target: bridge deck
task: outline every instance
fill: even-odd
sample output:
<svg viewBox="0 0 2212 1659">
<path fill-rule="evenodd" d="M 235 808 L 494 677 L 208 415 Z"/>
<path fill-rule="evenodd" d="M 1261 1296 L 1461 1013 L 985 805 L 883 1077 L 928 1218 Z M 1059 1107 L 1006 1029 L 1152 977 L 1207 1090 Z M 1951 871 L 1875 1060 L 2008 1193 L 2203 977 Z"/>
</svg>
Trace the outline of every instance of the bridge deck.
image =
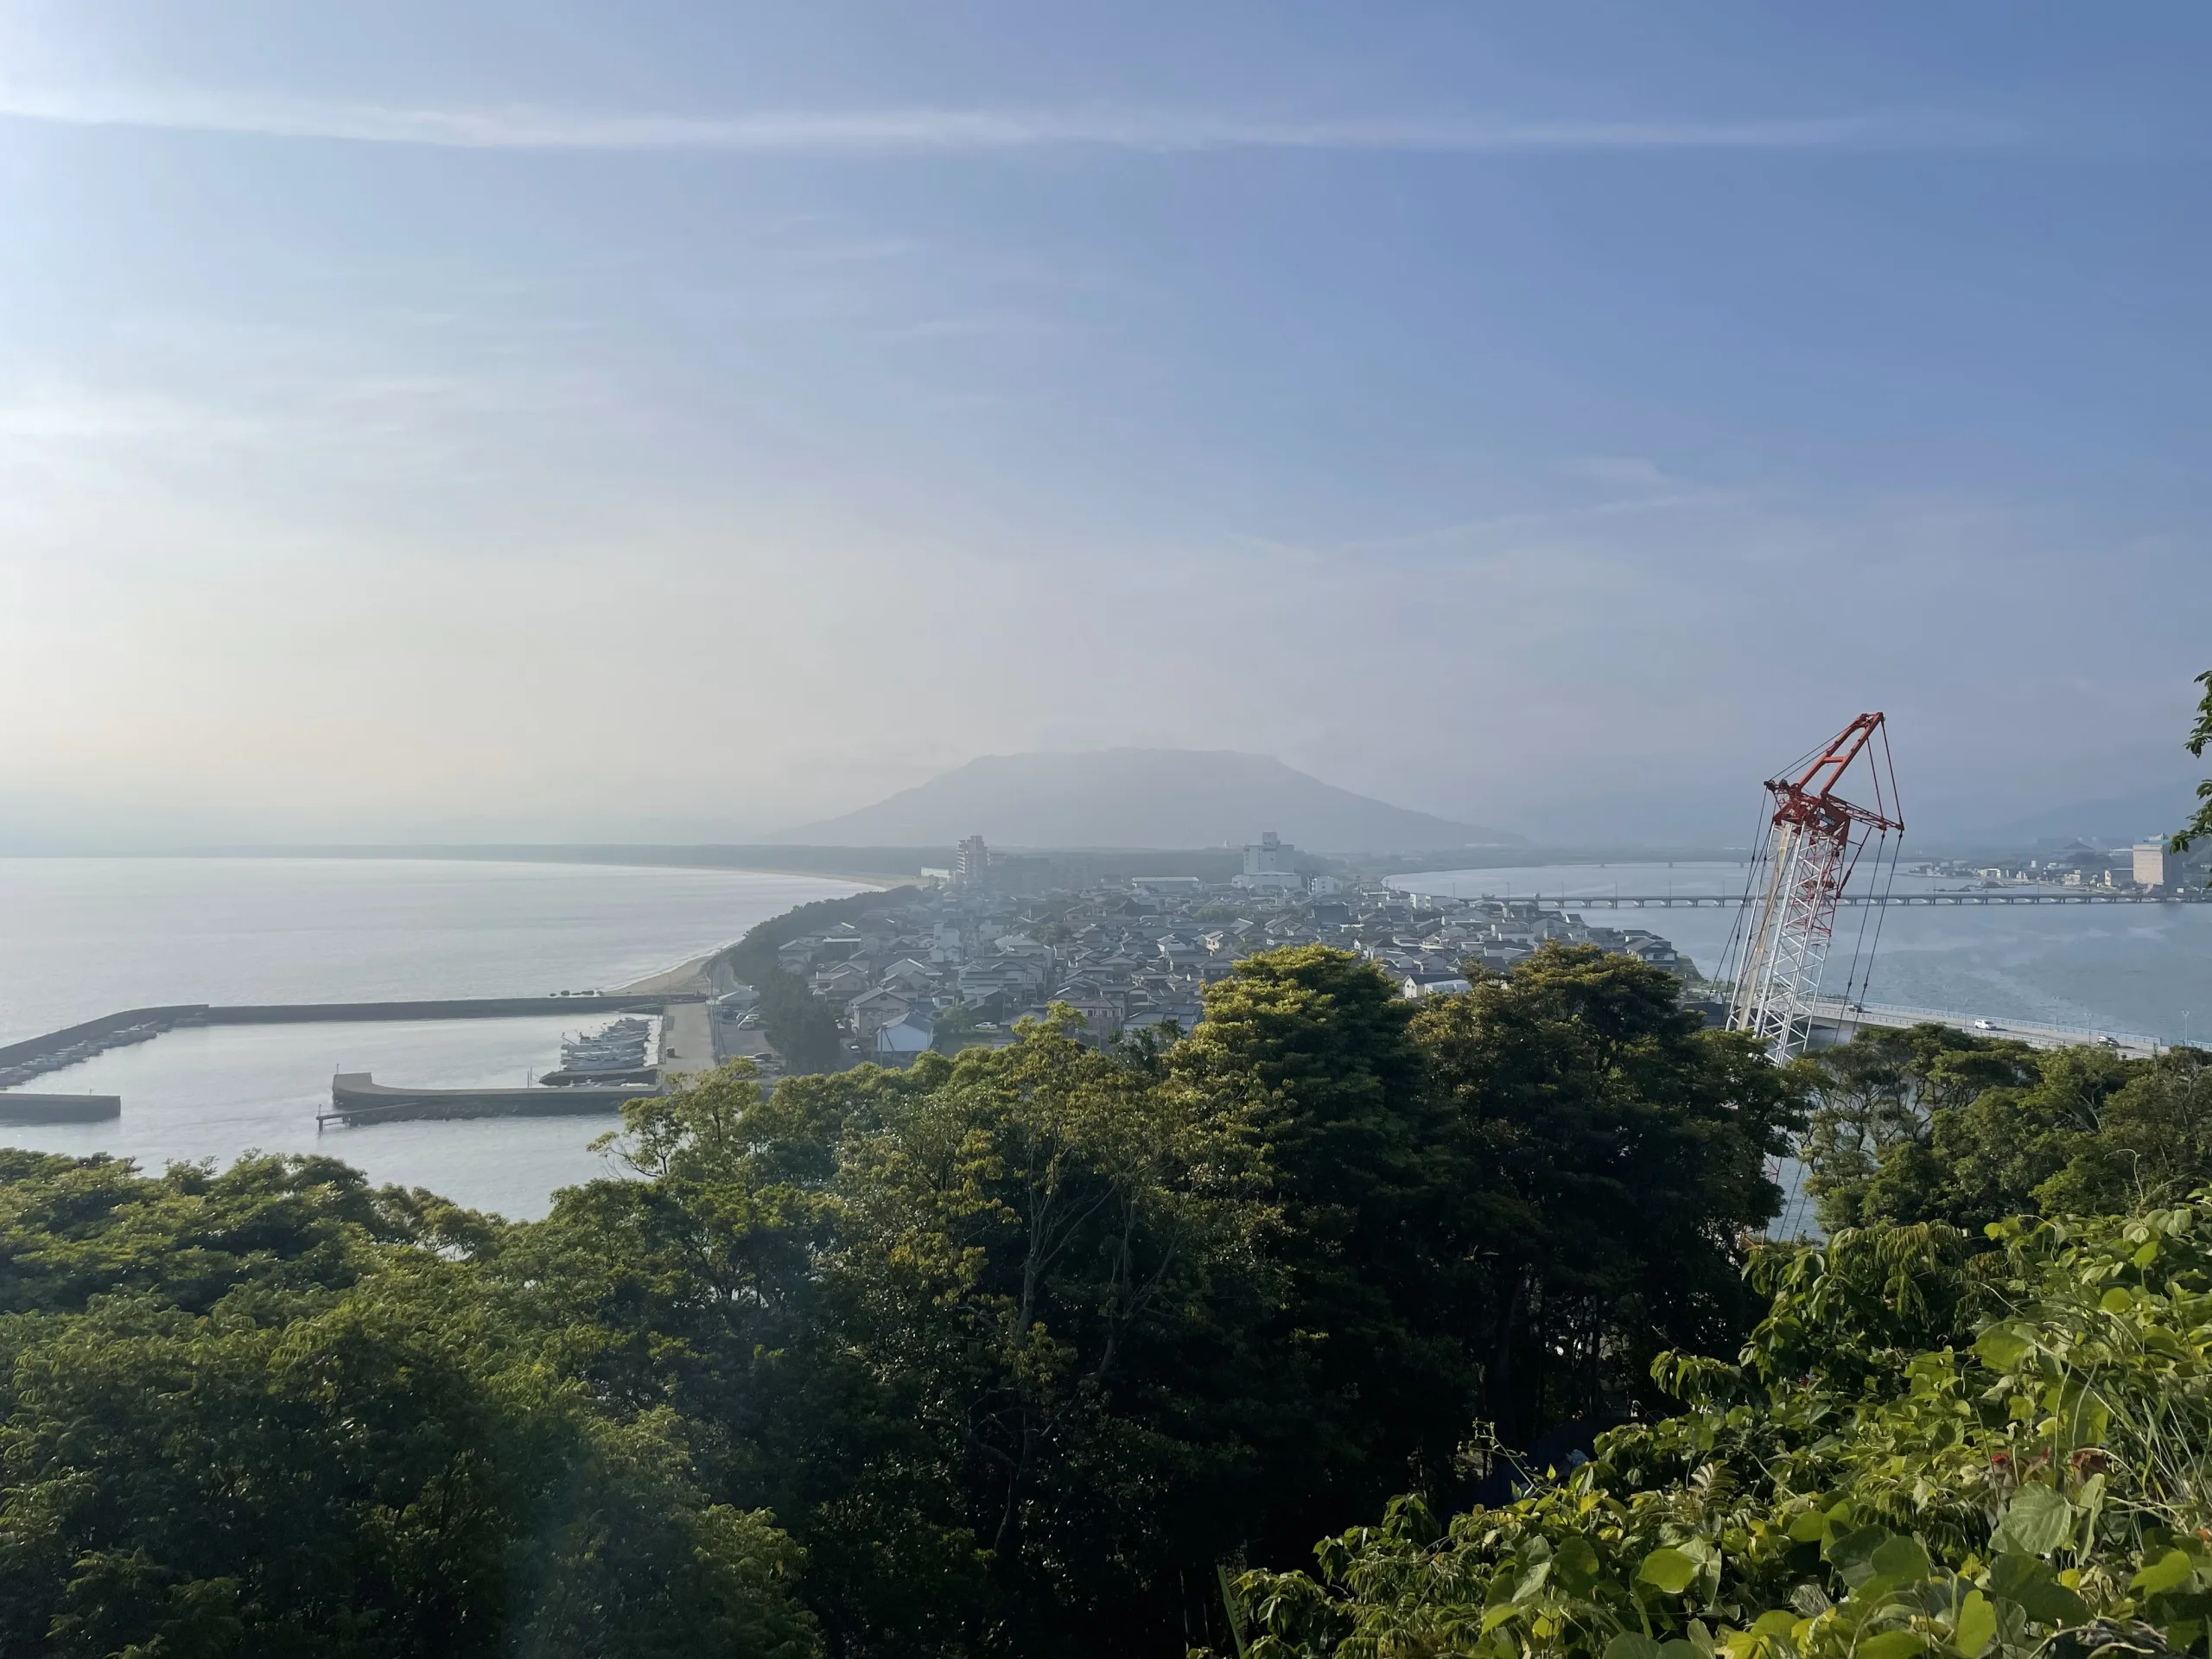
<svg viewBox="0 0 2212 1659">
<path fill-rule="evenodd" d="M 2088 889 L 2030 893 L 1974 890 L 1884 894 L 1844 893 L 1836 902 L 1845 907 L 1877 906 L 1916 907 L 2201 904 L 2212 902 L 2212 893 L 2146 893 Z M 1734 907 L 1747 902 L 1743 893 L 1584 894 L 1468 894 L 1461 891 L 1456 896 L 1558 909 L 1600 908 Z M 1431 893 L 1418 896 L 1443 896 Z"/>
</svg>

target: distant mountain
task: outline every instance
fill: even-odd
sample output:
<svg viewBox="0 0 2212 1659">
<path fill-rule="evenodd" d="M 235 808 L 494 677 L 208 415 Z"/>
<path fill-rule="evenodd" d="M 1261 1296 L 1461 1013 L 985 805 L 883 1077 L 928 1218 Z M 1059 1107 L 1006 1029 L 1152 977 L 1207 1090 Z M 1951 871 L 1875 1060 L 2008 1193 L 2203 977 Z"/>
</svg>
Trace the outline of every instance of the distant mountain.
<svg viewBox="0 0 2212 1659">
<path fill-rule="evenodd" d="M 2024 845 L 2041 841 L 2076 838 L 2101 842 L 2122 842 L 2163 836 L 2179 828 L 2195 810 L 2194 784 L 2180 782 L 2124 796 L 2070 804 L 1986 830 L 1981 837 L 1995 843 Z"/>
<path fill-rule="evenodd" d="M 942 845 L 978 833 L 995 845 L 1020 848 L 1191 849 L 1248 842 L 1270 829 L 1297 846 L 1319 852 L 1421 852 L 1464 847 L 1522 845 L 1521 836 L 1402 808 L 1329 785 L 1268 756 L 1225 751 L 1122 748 L 1085 753 L 1044 753 L 985 757 L 857 811 L 790 830 L 779 839 L 821 845 Z"/>
</svg>

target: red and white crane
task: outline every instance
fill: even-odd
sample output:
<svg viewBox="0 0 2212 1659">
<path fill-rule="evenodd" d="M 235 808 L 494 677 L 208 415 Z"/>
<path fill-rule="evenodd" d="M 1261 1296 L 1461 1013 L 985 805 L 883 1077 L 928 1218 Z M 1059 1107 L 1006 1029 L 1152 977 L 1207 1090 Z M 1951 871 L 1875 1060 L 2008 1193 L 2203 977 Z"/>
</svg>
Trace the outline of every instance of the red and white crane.
<svg viewBox="0 0 2212 1659">
<path fill-rule="evenodd" d="M 1735 971 L 1727 1028 L 1753 1032 L 1777 1063 L 1803 1052 L 1833 939 L 1839 899 L 1871 849 L 1871 874 L 1892 874 L 1904 828 L 1883 713 L 1859 714 L 1822 749 L 1764 785 L 1772 804 L 1761 848 L 1752 864 L 1730 953 Z M 1843 995 L 1847 1004 L 1861 995 L 1872 957 L 1863 931 Z M 1857 765 L 1875 804 L 1859 805 L 1843 798 L 1838 789 Z"/>
</svg>

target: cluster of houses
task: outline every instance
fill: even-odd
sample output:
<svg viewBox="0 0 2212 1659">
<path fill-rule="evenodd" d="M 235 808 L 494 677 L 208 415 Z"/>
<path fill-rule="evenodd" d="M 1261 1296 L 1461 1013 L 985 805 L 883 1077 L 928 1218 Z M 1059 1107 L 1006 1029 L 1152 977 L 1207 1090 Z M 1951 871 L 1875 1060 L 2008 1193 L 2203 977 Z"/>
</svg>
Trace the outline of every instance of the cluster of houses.
<svg viewBox="0 0 2212 1659">
<path fill-rule="evenodd" d="M 1189 1030 L 1201 1017 L 1204 990 L 1257 951 L 1319 943 L 1353 951 L 1381 966 L 1410 998 L 1467 988 L 1466 963 L 1502 970 L 1548 939 L 1596 943 L 1690 977 L 1695 970 L 1666 940 L 1644 930 L 1593 927 L 1556 908 L 1520 902 L 1417 896 L 1378 883 L 1346 889 L 1332 877 L 1292 875 L 1285 848 L 1270 836 L 1247 862 L 1264 867 L 1218 886 L 1192 877 L 1141 876 L 1099 882 L 1077 890 L 1007 894 L 982 878 L 979 842 L 974 874 L 963 870 L 902 904 L 783 944 L 779 963 L 842 1012 L 855 1058 L 902 1065 L 924 1050 L 1009 1041 L 1013 1022 L 1059 1001 L 1073 1007 L 1093 1040 L 1105 1040 L 1150 1026 Z"/>
<path fill-rule="evenodd" d="M 2053 857 L 1989 864 L 1959 858 L 1920 865 L 1912 874 L 1943 878 L 1974 878 L 1984 887 L 2022 885 L 2080 888 L 2187 897 L 2212 880 L 2212 848 L 2200 847 L 2177 854 L 2164 841 L 2152 840 L 2109 850 L 2078 842 Z"/>
</svg>

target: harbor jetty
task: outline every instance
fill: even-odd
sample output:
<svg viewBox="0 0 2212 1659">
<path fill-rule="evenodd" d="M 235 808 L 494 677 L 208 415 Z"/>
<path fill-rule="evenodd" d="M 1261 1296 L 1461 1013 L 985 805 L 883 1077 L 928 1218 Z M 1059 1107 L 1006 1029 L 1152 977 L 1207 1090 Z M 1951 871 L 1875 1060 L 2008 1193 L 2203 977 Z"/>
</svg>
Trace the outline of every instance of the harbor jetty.
<svg viewBox="0 0 2212 1659">
<path fill-rule="evenodd" d="M 29 1110 L 21 1103 L 35 1098 L 116 1101 L 114 1096 L 32 1096 L 15 1091 L 16 1086 L 86 1060 L 116 1046 L 146 1041 L 172 1029 L 200 1027 L 521 1018 L 547 1014 L 666 1014 L 681 1005 L 704 1003 L 705 991 L 697 989 L 669 989 L 642 993 L 260 1005 L 175 1005 L 125 1010 L 0 1046 L 0 1100 L 12 1110 Z M 39 1118 L 0 1115 L 0 1122 L 88 1121 L 79 1117 Z M 120 1106 L 95 1116 L 118 1116 Z"/>
<path fill-rule="evenodd" d="M 120 1096 L 111 1095 L 62 1094 L 0 1091 L 0 1124 L 14 1126 L 93 1122 L 119 1118 L 121 1110 Z"/>
<path fill-rule="evenodd" d="M 403 1087 L 377 1084 L 369 1072 L 340 1073 L 334 1079 L 331 1110 L 318 1115 L 319 1128 L 335 1124 L 351 1126 L 410 1120 L 619 1114 L 627 1103 L 658 1094 L 658 1088 L 572 1084 L 556 1087 L 449 1089 Z"/>
</svg>

